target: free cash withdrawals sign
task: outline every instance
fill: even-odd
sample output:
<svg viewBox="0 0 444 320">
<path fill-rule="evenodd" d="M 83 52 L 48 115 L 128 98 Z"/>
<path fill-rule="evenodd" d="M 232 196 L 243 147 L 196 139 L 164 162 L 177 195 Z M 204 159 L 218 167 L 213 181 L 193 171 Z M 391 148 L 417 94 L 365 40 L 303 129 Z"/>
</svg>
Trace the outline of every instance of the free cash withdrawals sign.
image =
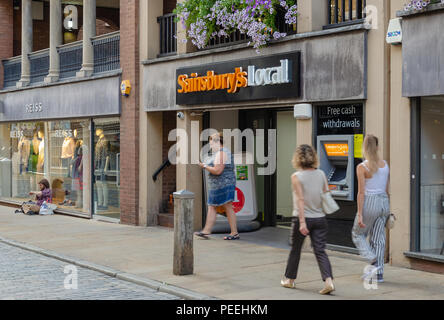
<svg viewBox="0 0 444 320">
<path fill-rule="evenodd" d="M 342 105 L 325 105 L 317 107 L 317 135 L 346 135 L 363 134 L 364 123 L 363 120 L 363 104 L 344 104 Z"/>
<path fill-rule="evenodd" d="M 176 104 L 181 105 L 191 105 L 234 102 L 278 98 L 296 98 L 300 96 L 300 52 L 291 52 L 293 53 L 280 54 L 247 59 L 182 68 L 176 70 Z"/>
<path fill-rule="evenodd" d="M 325 105 L 317 107 L 317 136 L 332 135 L 354 135 L 354 158 L 362 158 L 363 128 L 364 128 L 363 111 L 363 104 L 344 104 L 342 105 Z M 336 156 L 349 154 L 345 146 L 338 144 L 330 145 L 330 151 L 333 153 L 328 156 Z"/>
</svg>

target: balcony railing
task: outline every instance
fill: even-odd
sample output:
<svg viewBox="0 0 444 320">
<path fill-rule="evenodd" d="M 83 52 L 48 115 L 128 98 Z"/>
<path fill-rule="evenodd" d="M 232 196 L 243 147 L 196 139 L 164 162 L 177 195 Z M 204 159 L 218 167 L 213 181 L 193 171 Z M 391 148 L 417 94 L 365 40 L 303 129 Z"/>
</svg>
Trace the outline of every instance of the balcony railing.
<svg viewBox="0 0 444 320">
<path fill-rule="evenodd" d="M 328 25 L 323 27 L 326 29 L 352 24 L 361 23 L 365 20 L 365 15 L 364 10 L 366 6 L 366 0 L 327 0 L 328 10 Z"/>
<path fill-rule="evenodd" d="M 21 56 L 20 56 L 9 59 L 3 61 L 4 79 L 4 87 L 6 88 L 11 87 L 15 87 L 17 82 L 20 80 L 21 76 Z"/>
<path fill-rule="evenodd" d="M 172 55 L 176 54 L 177 50 L 177 37 L 176 39 L 177 31 L 177 24 L 175 20 L 177 16 L 174 14 L 168 14 L 157 18 L 160 28 L 160 52 L 159 56 L 163 56 Z"/>
<path fill-rule="evenodd" d="M 29 56 L 31 72 L 31 83 L 34 83 L 43 82 L 45 77 L 48 75 L 49 71 L 49 49 L 45 49 L 31 54 Z"/>
<path fill-rule="evenodd" d="M 107 34 L 93 38 L 92 42 L 94 49 L 94 73 L 102 73 L 120 69 L 120 31 Z M 69 44 L 58 46 L 57 50 L 60 60 L 60 79 L 75 77 L 77 72 L 81 70 L 83 59 L 83 41 L 78 41 Z M 29 54 L 31 74 L 31 84 L 36 83 L 43 82 L 45 77 L 49 74 L 50 62 L 50 49 L 46 49 Z M 21 56 L 3 61 L 4 79 L 4 88 L 8 88 L 15 87 L 21 76 Z"/>
<path fill-rule="evenodd" d="M 92 42 L 94 47 L 94 73 L 108 72 L 109 71 L 120 69 L 120 31 L 93 38 Z"/>
<path fill-rule="evenodd" d="M 59 46 L 57 49 L 59 54 L 60 60 L 60 79 L 70 78 L 71 77 L 75 77 L 77 72 L 81 70 L 82 66 L 83 48 L 82 41 L 78 41 L 65 45 Z"/>
</svg>

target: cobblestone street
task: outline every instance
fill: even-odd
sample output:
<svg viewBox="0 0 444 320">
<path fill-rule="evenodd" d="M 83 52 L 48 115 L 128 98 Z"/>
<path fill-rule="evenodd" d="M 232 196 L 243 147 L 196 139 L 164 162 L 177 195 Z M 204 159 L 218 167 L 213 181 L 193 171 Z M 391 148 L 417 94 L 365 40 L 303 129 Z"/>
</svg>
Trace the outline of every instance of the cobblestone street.
<svg viewBox="0 0 444 320">
<path fill-rule="evenodd" d="M 0 243 L 0 300 L 175 300 L 180 298 L 172 295 L 155 291 L 151 289 L 124 281 L 84 268 L 69 265 L 64 262 L 8 245 Z M 75 285 L 73 268 L 77 268 L 77 289 L 65 289 L 65 282 L 69 285 Z"/>
</svg>

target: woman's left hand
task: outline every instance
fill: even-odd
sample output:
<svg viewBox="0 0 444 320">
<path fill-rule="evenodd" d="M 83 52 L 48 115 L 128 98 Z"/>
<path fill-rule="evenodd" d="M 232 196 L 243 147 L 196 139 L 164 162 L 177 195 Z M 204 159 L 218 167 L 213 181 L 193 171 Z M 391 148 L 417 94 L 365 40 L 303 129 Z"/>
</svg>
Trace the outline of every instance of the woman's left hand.
<svg viewBox="0 0 444 320">
<path fill-rule="evenodd" d="M 205 164 L 204 164 L 200 162 L 199 161 L 199 165 L 203 170 L 205 166 Z"/>
</svg>

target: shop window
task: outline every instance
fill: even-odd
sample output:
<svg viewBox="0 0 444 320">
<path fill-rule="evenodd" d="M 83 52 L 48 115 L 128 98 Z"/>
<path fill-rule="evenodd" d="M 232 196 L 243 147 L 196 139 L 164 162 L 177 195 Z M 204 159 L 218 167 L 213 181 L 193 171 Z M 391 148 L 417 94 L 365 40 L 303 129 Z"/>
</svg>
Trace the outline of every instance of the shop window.
<svg viewBox="0 0 444 320">
<path fill-rule="evenodd" d="M 90 214 L 90 184 L 89 143 L 90 139 L 89 121 L 71 121 L 40 122 L 13 123 L 0 125 L 0 199 L 20 203 L 30 200 L 29 192 L 38 190 L 38 184 L 41 179 L 47 179 L 50 183 L 52 191 L 52 202 L 57 205 L 59 209 Z"/>
<path fill-rule="evenodd" d="M 420 167 L 420 217 L 419 221 L 420 225 L 419 230 L 420 251 L 423 253 L 436 254 L 443 254 L 444 244 L 444 142 L 442 138 L 444 135 L 444 98 L 423 98 L 421 102 L 421 128 L 420 148 L 421 152 Z"/>
<path fill-rule="evenodd" d="M 102 119 L 94 120 L 95 131 L 94 140 L 95 149 L 94 150 L 94 213 L 105 217 L 120 219 L 120 122 L 118 117 L 112 119 Z"/>
</svg>

